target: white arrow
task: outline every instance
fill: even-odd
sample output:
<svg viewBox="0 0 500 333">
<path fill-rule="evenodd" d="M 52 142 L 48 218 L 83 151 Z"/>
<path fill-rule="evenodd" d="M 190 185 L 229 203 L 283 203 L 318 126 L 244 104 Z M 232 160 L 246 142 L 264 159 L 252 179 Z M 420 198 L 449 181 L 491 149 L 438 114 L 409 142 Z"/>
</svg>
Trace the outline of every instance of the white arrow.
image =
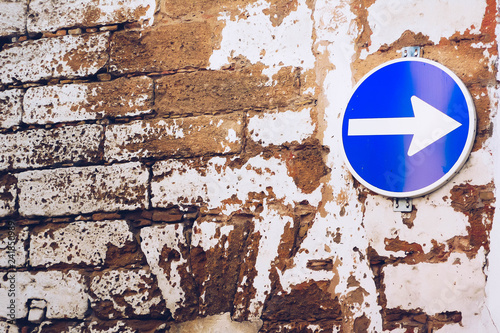
<svg viewBox="0 0 500 333">
<path fill-rule="evenodd" d="M 394 135 L 413 135 L 408 152 L 408 156 L 412 156 L 441 138 L 461 126 L 462 124 L 415 96 L 411 96 L 411 101 L 415 117 L 385 118 L 350 119 L 348 126 L 348 136 Z"/>
</svg>

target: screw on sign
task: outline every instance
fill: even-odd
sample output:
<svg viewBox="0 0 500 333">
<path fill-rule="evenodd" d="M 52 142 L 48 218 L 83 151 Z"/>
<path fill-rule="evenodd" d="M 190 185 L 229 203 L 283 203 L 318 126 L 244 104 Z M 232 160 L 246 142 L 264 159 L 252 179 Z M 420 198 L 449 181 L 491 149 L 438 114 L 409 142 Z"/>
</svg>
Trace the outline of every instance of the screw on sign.
<svg viewBox="0 0 500 333">
<path fill-rule="evenodd" d="M 476 114 L 471 95 L 460 79 L 447 68 L 436 62 L 420 58 L 403 58 L 385 63 L 368 73 L 356 86 L 342 116 L 342 144 L 344 156 L 349 169 L 356 179 L 374 192 L 391 197 L 404 198 L 422 196 L 440 187 L 458 172 L 468 158 L 474 141 L 476 124 Z"/>
</svg>

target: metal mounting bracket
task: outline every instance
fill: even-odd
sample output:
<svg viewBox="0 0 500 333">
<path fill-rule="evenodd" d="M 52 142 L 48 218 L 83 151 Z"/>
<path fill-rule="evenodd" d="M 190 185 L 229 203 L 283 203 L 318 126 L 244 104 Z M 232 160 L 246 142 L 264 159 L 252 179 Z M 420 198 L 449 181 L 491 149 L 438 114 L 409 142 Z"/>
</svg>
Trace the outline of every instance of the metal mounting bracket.
<svg viewBox="0 0 500 333">
<path fill-rule="evenodd" d="M 412 199 L 410 198 L 394 198 L 393 201 L 393 211 L 398 212 L 411 212 L 413 208 Z"/>
<path fill-rule="evenodd" d="M 407 47 L 404 47 L 401 49 L 402 57 L 421 57 L 422 55 L 422 48 L 419 46 L 411 46 Z"/>
</svg>

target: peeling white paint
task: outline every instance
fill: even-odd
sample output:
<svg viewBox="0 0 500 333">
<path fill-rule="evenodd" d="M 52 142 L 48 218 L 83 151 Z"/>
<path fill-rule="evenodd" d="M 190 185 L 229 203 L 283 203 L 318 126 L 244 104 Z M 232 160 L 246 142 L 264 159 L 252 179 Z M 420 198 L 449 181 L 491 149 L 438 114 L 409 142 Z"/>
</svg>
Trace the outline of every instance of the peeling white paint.
<svg viewBox="0 0 500 333">
<path fill-rule="evenodd" d="M 384 268 L 384 282 L 386 287 L 385 292 L 387 299 L 387 308 L 420 309 L 426 313 L 432 315 L 443 312 L 460 311 L 462 315 L 462 325 L 454 325 L 438 332 L 494 332 L 491 320 L 486 321 L 481 313 L 484 306 L 484 290 L 486 281 L 483 269 L 485 258 L 485 251 L 480 251 L 474 259 L 468 259 L 465 254 L 453 253 L 445 263 L 420 263 L 416 265 L 400 264 L 396 266 L 388 266 Z"/>
<path fill-rule="evenodd" d="M 341 240 L 339 245 L 331 244 L 329 256 L 339 260 L 340 264 L 337 268 L 339 283 L 335 288 L 341 302 L 346 301 L 352 313 L 351 319 L 364 315 L 371 321 L 367 332 L 382 332 L 382 320 L 377 299 L 377 292 L 373 278 L 373 274 L 366 259 L 366 251 L 368 244 L 366 237 L 366 232 L 362 224 L 362 216 L 361 205 L 357 200 L 356 190 L 352 186 L 352 180 L 341 155 L 341 143 L 337 133 L 341 133 L 340 116 L 351 94 L 353 77 L 351 66 L 352 60 L 355 54 L 354 45 L 359 32 L 355 21 L 356 17 L 351 11 L 350 1 L 321 0 L 316 3 L 314 18 L 317 38 L 315 43 L 319 51 L 327 56 L 334 69 L 321 74 L 325 77 L 322 83 L 326 100 L 325 116 L 326 128 L 323 143 L 331 149 L 327 162 L 331 170 L 329 185 L 333 195 L 334 201 L 326 203 L 324 209 L 329 214 L 315 223 L 314 228 L 323 226 L 322 230 L 313 234 L 326 235 L 333 239 L 335 231 L 341 234 Z M 350 277 L 358 281 L 366 293 L 362 305 L 349 300 L 349 293 L 358 287 L 349 287 L 347 281 Z M 315 246 L 316 252 L 320 257 L 325 250 Z M 302 245 L 310 244 L 307 238 Z M 314 233 L 308 232 L 308 238 Z"/>
<path fill-rule="evenodd" d="M 0 127 L 5 128 L 10 128 L 20 124 L 23 110 L 22 99 L 24 91 L 20 89 L 12 89 L 10 90 L 0 91 Z M 1 17 L 0 20 L 1 23 Z"/>
<path fill-rule="evenodd" d="M 129 80 L 138 84 L 132 95 L 127 91 L 123 91 L 123 95 L 112 94 L 111 96 L 102 93 L 107 89 L 115 89 L 124 81 L 118 80 L 98 83 L 82 84 L 71 84 L 48 86 L 35 87 L 27 90 L 23 100 L 24 112 L 22 118 L 23 122 L 30 124 L 40 124 L 100 119 L 109 116 L 114 117 L 117 110 L 126 109 L 126 111 L 118 113 L 117 117 L 135 116 L 152 112 L 149 102 L 153 94 L 153 84 L 151 79 L 146 77 L 137 77 Z"/>
<path fill-rule="evenodd" d="M 77 167 L 29 171 L 17 174 L 19 193 L 19 212 L 21 216 L 55 216 L 69 214 L 87 213 L 99 211 L 108 211 L 131 210 L 142 208 L 148 208 L 148 193 L 145 188 L 149 178 L 149 171 L 139 163 L 131 162 L 132 163 L 117 164 L 105 166 Z"/>
<path fill-rule="evenodd" d="M 407 215 L 408 219 L 410 214 L 403 214 L 393 211 L 393 204 L 391 199 L 380 200 L 377 196 L 369 195 L 365 203 L 365 216 L 363 220 L 370 245 L 380 256 L 405 256 L 404 252 L 393 252 L 386 250 L 386 244 L 385 239 L 392 239 L 399 238 L 400 241 L 404 241 L 421 245 L 424 253 L 428 253 L 432 249 L 433 245 L 430 241 L 434 240 L 440 244 L 444 244 L 455 236 L 467 236 L 468 217 L 463 214 L 455 211 L 448 205 L 434 206 L 422 201 L 415 202 L 416 215 L 411 228 L 404 224 L 401 218 Z"/>
<path fill-rule="evenodd" d="M 313 23 L 311 19 L 311 10 L 307 5 L 305 0 L 298 0 L 297 9 L 288 15 L 279 26 L 273 27 L 270 17 L 264 13 L 270 6 L 270 2 L 263 0 L 258 0 L 241 10 L 245 13 L 245 18 L 237 18 L 233 20 L 229 14 L 224 12 L 218 18 L 226 23 L 222 33 L 222 40 L 220 49 L 214 51 L 210 58 L 210 69 L 219 69 L 231 62 L 231 59 L 240 56 L 247 58 L 252 64 L 261 63 L 268 67 L 262 72 L 270 78 L 283 67 L 288 66 L 300 67 L 306 70 L 314 67 L 315 59 L 312 53 L 312 38 Z"/>
<path fill-rule="evenodd" d="M 310 107 L 299 111 L 291 111 L 267 113 L 259 113 L 249 118 L 248 125 L 248 129 L 252 140 L 264 146 L 277 145 L 294 142 L 301 143 L 312 135 L 315 129 L 310 113 Z"/>
<path fill-rule="evenodd" d="M 25 131 L 20 131 L 8 134 L 0 134 L 0 139 L 3 143 L 0 147 L 0 170 L 5 170 L 9 168 L 18 169 L 22 169 L 44 167 L 60 163 L 83 162 L 90 162 L 98 156 L 101 142 L 103 127 L 99 125 L 86 125 L 68 126 L 51 129 L 36 129 Z"/>
<path fill-rule="evenodd" d="M 488 255 L 488 259 L 486 293 L 486 301 L 487 307 L 498 332 L 500 331 L 500 303 L 500 287 L 498 283 L 500 280 L 500 212 L 495 203 L 495 212 L 492 224 L 492 229 L 490 233 L 490 251 Z M 490 89 L 489 93 L 491 102 L 495 106 L 492 111 L 491 120 L 493 127 L 493 134 L 491 139 L 491 148 L 493 152 L 493 167 L 494 179 L 496 184 L 495 189 L 495 198 L 498 198 L 500 194 L 500 161 L 500 120 L 498 111 L 500 107 L 500 88 L 499 84 L 500 80 L 500 71 L 497 71 L 497 83 L 494 89 Z M 496 41 L 500 52 L 500 17 L 497 12 Z M 496 59 L 496 68 L 500 65 L 498 56 Z"/>
<path fill-rule="evenodd" d="M 0 83 L 5 84 L 11 84 L 18 80 L 22 82 L 29 82 L 61 77 L 67 77 L 71 78 L 82 77 L 94 74 L 105 65 L 108 59 L 107 49 L 110 33 L 106 33 L 79 35 L 76 36 L 70 35 L 59 37 L 47 38 L 31 41 L 29 40 L 22 43 L 16 44 L 12 47 L 0 51 Z"/>
<path fill-rule="evenodd" d="M 222 236 L 229 236 L 230 232 L 235 229 L 233 225 L 221 225 L 221 223 L 204 221 L 202 222 L 195 221 L 193 225 L 193 232 L 191 240 L 191 247 L 201 247 L 205 252 L 215 247 L 219 243 Z"/>
<path fill-rule="evenodd" d="M 137 271 L 131 270 L 110 270 L 105 272 L 101 275 L 93 278 L 90 284 L 90 289 L 94 295 L 91 294 L 90 298 L 93 303 L 105 301 L 109 301 L 113 303 L 113 308 L 125 317 L 129 317 L 125 310 L 128 308 L 132 309 L 135 315 L 149 315 L 150 309 L 160 303 L 162 299 L 160 296 L 150 297 L 153 287 L 146 281 L 152 278 L 150 272 L 143 269 Z M 117 302 L 116 298 L 123 298 L 127 305 Z M 110 318 L 114 315 L 110 313 Z"/>
<path fill-rule="evenodd" d="M 99 266 L 105 263 L 107 248 L 111 245 L 121 248 L 128 242 L 134 242 L 134 236 L 130 231 L 127 222 L 122 220 L 116 220 L 114 221 L 100 221 L 96 222 L 86 221 L 77 221 L 64 226 L 56 230 L 51 230 L 41 229 L 31 235 L 30 240 L 30 263 L 34 266 L 44 265 L 48 266 L 61 263 L 76 264 L 82 264 Z"/>
<path fill-rule="evenodd" d="M 182 161 L 172 160 L 158 162 L 153 167 L 153 173 L 155 178 L 152 183 L 152 203 L 154 207 L 167 207 L 173 204 L 195 204 L 200 197 L 206 203 L 208 208 L 222 208 L 226 216 L 239 209 L 240 204 L 231 204 L 224 201 L 234 196 L 243 202 L 249 200 L 249 194 L 262 192 L 270 194 L 267 188 L 270 187 L 278 200 L 283 200 L 284 204 L 291 204 L 305 200 L 308 200 L 311 205 L 317 205 L 321 199 L 321 186 L 309 194 L 303 193 L 295 184 L 292 177 L 288 176 L 285 162 L 276 158 L 264 159 L 261 155 L 252 158 L 239 169 L 227 167 L 226 159 L 218 157 L 213 158 L 208 161 L 207 166 L 198 171 L 190 167 Z"/>
<path fill-rule="evenodd" d="M 13 1 L 2 1 L 1 5 L 0 16 L 0 37 L 26 33 L 26 24 L 28 4 L 28 0 L 15 0 Z"/>
<path fill-rule="evenodd" d="M 156 4 L 154 0 L 122 0 L 118 1 L 108 0 L 101 0 L 97 2 L 86 0 L 57 1 L 31 0 L 29 6 L 29 10 L 30 14 L 27 21 L 27 27 L 29 32 L 37 32 L 54 31 L 63 28 L 70 28 L 76 26 L 92 27 L 94 26 L 115 24 L 127 22 L 139 21 L 150 19 L 152 24 L 153 15 L 156 8 Z"/>
<path fill-rule="evenodd" d="M 384 44 L 388 45 L 400 38 L 403 33 L 408 30 L 428 36 L 430 41 L 436 44 L 443 38 L 448 38 L 457 33 L 462 34 L 467 31 L 473 34 L 479 34 L 486 7 L 486 0 L 456 0 L 452 1 L 444 0 L 422 0 L 412 1 L 411 3 L 391 0 L 379 0 L 369 7 L 368 21 L 372 32 L 369 53 L 376 52 Z M 362 55 L 362 58 L 369 54 L 365 51 Z"/>
<path fill-rule="evenodd" d="M 188 263 L 188 258 L 183 257 L 181 246 L 185 247 L 189 246 L 188 242 L 184 235 L 184 228 L 182 224 L 166 224 L 142 228 L 140 233 L 141 239 L 141 248 L 145 255 L 151 271 L 157 278 L 159 288 L 161 291 L 167 307 L 175 319 L 175 313 L 177 309 L 183 306 L 185 293 L 181 286 L 181 275 L 179 271 L 182 267 L 189 274 L 190 270 Z M 165 269 L 163 263 L 162 252 L 165 247 L 179 253 L 179 259 L 171 261 L 169 265 L 169 270 Z"/>
<path fill-rule="evenodd" d="M 255 264 L 256 275 L 252 285 L 256 291 L 254 297 L 250 300 L 248 308 L 249 312 L 249 320 L 253 321 L 257 320 L 261 317 L 265 300 L 271 289 L 270 268 L 272 263 L 278 255 L 278 249 L 281 239 L 279 235 L 283 234 L 286 225 L 293 226 L 293 219 L 289 216 L 283 216 L 277 211 L 268 207 L 266 201 L 263 206 L 263 210 L 259 217 L 254 218 L 255 227 L 254 232 L 260 234 L 260 238 L 257 256 Z M 234 315 L 238 316 L 240 311 L 244 312 L 245 308 L 240 308 L 236 306 Z M 237 292 L 241 292 L 244 290 L 239 286 Z M 244 281 L 241 285 L 245 285 Z"/>
</svg>

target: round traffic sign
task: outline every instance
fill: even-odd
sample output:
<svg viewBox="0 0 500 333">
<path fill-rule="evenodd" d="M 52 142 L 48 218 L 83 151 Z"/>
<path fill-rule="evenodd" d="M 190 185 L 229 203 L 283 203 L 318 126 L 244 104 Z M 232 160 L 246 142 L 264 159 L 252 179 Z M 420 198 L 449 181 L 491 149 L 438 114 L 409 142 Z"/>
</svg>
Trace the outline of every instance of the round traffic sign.
<svg viewBox="0 0 500 333">
<path fill-rule="evenodd" d="M 471 95 L 461 80 L 447 68 L 436 62 L 421 58 L 401 58 L 383 64 L 365 75 L 356 86 L 342 115 L 342 144 L 344 156 L 350 171 L 358 181 L 376 193 L 392 197 L 417 197 L 428 193 L 440 187 L 459 171 L 469 156 L 474 141 L 476 125 L 476 113 Z"/>
</svg>

